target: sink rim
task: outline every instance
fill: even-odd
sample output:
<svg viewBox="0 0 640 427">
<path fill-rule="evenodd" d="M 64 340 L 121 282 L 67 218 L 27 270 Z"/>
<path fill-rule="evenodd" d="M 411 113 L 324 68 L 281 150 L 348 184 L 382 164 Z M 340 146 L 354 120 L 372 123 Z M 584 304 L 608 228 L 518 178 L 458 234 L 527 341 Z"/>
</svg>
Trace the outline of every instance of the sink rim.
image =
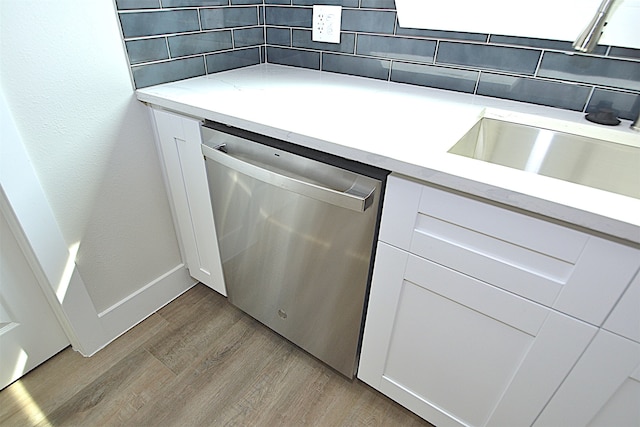
<svg viewBox="0 0 640 427">
<path fill-rule="evenodd" d="M 574 124 L 558 121 L 563 126 L 539 126 L 531 124 L 529 120 L 508 120 L 488 114 L 483 114 L 447 151 L 447 153 L 525 173 L 551 178 L 635 199 L 640 199 L 640 137 L 619 131 L 617 137 L 604 139 L 585 134 L 584 130 L 590 130 L 592 126 L 586 126 L 582 129 Z M 546 119 L 538 122 L 544 125 L 554 120 Z M 599 132 L 600 135 L 610 134 L 615 136 L 616 132 Z M 600 158 L 594 162 L 593 157 Z M 576 128 L 583 132 L 575 132 Z"/>
</svg>

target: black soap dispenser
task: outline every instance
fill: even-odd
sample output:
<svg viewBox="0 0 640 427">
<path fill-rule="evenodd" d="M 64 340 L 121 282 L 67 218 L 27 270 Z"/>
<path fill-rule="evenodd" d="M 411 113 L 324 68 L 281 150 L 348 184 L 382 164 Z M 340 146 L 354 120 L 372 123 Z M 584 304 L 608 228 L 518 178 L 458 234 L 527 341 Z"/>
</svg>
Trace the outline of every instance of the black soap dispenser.
<svg viewBox="0 0 640 427">
<path fill-rule="evenodd" d="M 594 107 L 593 111 L 589 112 L 585 117 L 588 121 L 599 124 L 610 126 L 618 126 L 621 122 L 617 117 L 618 111 L 613 109 L 612 108 L 611 102 L 607 102 L 601 101 Z"/>
</svg>

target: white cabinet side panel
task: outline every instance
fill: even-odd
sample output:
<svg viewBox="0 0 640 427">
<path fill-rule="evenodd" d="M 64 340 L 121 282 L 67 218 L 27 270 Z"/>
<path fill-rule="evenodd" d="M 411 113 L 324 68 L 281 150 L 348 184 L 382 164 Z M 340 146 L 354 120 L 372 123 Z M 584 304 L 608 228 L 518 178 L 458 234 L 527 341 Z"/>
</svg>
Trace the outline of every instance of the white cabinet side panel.
<svg viewBox="0 0 640 427">
<path fill-rule="evenodd" d="M 203 155 L 200 146 L 201 139 L 199 121 L 160 110 L 154 110 L 154 114 L 158 133 L 158 141 L 166 175 L 169 195 L 178 230 L 177 230 L 186 263 L 191 275 L 203 283 L 224 295 L 226 294 L 209 194 Z"/>
</svg>

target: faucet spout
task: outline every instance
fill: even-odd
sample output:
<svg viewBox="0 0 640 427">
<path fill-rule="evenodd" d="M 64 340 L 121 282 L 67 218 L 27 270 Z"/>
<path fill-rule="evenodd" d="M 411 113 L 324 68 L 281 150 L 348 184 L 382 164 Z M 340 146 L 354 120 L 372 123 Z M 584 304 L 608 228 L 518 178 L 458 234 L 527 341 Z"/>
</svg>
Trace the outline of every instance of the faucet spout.
<svg viewBox="0 0 640 427">
<path fill-rule="evenodd" d="M 572 46 L 575 50 L 588 53 L 593 51 L 597 44 L 602 34 L 604 28 L 607 24 L 608 16 L 614 4 L 618 0 L 603 0 L 596 14 L 588 25 L 574 42 Z"/>
</svg>

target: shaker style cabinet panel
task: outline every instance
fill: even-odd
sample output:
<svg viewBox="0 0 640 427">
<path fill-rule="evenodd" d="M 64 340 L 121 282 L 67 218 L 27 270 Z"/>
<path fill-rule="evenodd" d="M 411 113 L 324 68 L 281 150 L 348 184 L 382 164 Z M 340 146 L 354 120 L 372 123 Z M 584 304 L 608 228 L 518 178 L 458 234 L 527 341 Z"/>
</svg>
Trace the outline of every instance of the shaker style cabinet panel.
<svg viewBox="0 0 640 427">
<path fill-rule="evenodd" d="M 572 369 L 594 339 L 604 321 L 615 333 L 622 333 L 630 318 L 637 319 L 637 283 L 629 286 L 640 266 L 640 250 L 470 197 L 438 189 L 396 176 L 389 176 L 362 347 L 358 377 L 437 426 L 532 426 L 554 394 L 573 374 Z M 617 376 L 607 391 L 610 395 L 624 383 L 624 389 L 612 405 L 623 405 L 635 389 L 632 361 Z M 619 301 L 620 315 L 612 309 L 626 288 L 631 302 Z M 551 425 L 557 420 L 550 414 Z M 610 334 L 620 340 L 630 340 Z"/>
<path fill-rule="evenodd" d="M 401 248 L 521 296 L 595 325 L 600 326 L 640 266 L 640 252 L 635 249 L 550 222 L 493 205 L 486 202 L 426 186 L 396 177 L 390 177 L 387 193 L 403 193 L 404 208 L 395 203 L 392 208 L 383 212 L 380 239 Z M 386 235 L 401 236 L 385 239 Z"/>
<path fill-rule="evenodd" d="M 195 119 L 187 118 L 167 111 L 152 109 L 157 131 L 157 140 L 165 174 L 166 183 L 182 254 L 191 276 L 222 294 L 226 294 L 211 205 L 204 160 L 201 150 L 200 122 Z"/>
<path fill-rule="evenodd" d="M 640 426 L 640 274 L 633 281 L 607 319 L 604 325 L 538 419 L 535 425 L 539 427 L 564 425 L 633 427 Z"/>
<path fill-rule="evenodd" d="M 595 338 L 535 423 L 533 427 L 580 426 L 596 426 L 637 427 L 640 423 L 640 344 L 601 329 Z"/>
<path fill-rule="evenodd" d="M 362 350 L 359 378 L 438 426 L 485 425 L 530 425 L 595 333 L 596 328 L 440 265 L 380 242 L 373 279 Z"/>
</svg>

